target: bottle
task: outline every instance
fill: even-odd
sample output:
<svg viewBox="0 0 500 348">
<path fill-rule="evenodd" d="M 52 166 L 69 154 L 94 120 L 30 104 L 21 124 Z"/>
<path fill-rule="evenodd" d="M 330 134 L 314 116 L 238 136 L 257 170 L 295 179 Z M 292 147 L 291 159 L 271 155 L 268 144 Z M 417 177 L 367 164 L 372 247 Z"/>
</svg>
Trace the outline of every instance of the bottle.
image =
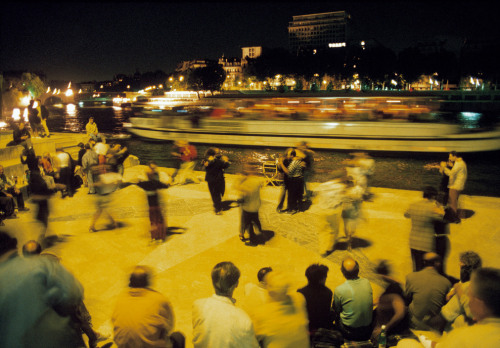
<svg viewBox="0 0 500 348">
<path fill-rule="evenodd" d="M 378 348 L 386 348 L 387 344 L 386 331 L 386 326 L 384 325 L 382 325 L 381 330 L 381 332 L 378 339 Z"/>
</svg>

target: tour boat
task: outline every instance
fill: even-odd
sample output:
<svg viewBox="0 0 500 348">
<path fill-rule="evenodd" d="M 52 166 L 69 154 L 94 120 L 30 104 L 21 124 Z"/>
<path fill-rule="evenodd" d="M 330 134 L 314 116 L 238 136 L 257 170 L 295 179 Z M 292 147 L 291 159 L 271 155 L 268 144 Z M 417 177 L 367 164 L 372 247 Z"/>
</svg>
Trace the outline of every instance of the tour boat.
<svg viewBox="0 0 500 348">
<path fill-rule="evenodd" d="M 166 141 L 183 140 L 200 144 L 270 147 L 291 147 L 306 141 L 311 148 L 322 149 L 403 152 L 479 152 L 500 150 L 500 129 L 493 124 L 481 124 L 482 113 L 469 111 L 453 113 L 453 117 L 440 109 L 440 102 L 434 98 L 376 98 L 370 97 L 310 98 L 249 98 L 205 99 L 193 105 L 158 108 L 152 107 L 137 110 L 125 127 L 132 135 L 151 140 Z"/>
</svg>

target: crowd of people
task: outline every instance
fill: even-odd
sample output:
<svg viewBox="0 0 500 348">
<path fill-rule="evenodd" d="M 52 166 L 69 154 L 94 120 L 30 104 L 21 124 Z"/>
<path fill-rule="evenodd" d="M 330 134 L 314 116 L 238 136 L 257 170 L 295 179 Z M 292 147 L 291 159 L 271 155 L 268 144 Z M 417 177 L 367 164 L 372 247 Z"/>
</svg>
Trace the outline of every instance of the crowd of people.
<svg viewBox="0 0 500 348">
<path fill-rule="evenodd" d="M 239 284 L 240 270 L 231 262 L 221 262 L 212 269 L 212 280 L 215 294 L 209 298 L 196 300 L 193 305 L 193 343 L 195 347 L 290 347 L 339 346 L 346 342 L 377 343 L 381 335 L 386 336 L 388 345 L 410 345 L 416 342 L 426 347 L 437 345 L 424 335 L 417 336 L 413 330 L 446 332 L 438 347 L 490 347 L 500 343 L 500 310 L 497 295 L 500 288 L 500 269 L 483 268 L 480 256 L 471 250 L 460 254 L 460 280 L 446 275 L 443 266 L 448 253 L 447 232 L 450 223 L 460 223 L 462 215 L 457 202 L 467 178 L 467 165 L 457 153 L 451 152 L 447 161 L 427 168 L 438 168 L 443 177 L 440 189 L 424 187 L 422 200 L 411 204 L 404 215 L 411 220 L 409 246 L 414 268 L 403 284 L 394 279 L 386 262 L 378 266 L 376 271 L 386 287 L 379 299 L 374 299 L 370 281 L 360 276 L 360 264 L 352 257 L 346 257 L 339 268 L 346 281 L 331 291 L 325 284 L 329 267 L 315 263 L 305 270 L 308 285 L 295 291 L 285 274 L 267 267 L 257 271 L 258 284 L 247 284 L 241 306 L 235 306 L 234 291 Z M 0 287 L 0 346 L 27 346 L 84 347 L 83 334 L 92 348 L 104 337 L 92 329 L 90 316 L 83 303 L 83 287 L 49 252 L 44 251 L 43 239 L 26 243 L 21 256 L 17 251 L 17 240 L 1 232 L 0 283 L 10 285 Z M 298 214 L 314 203 L 319 214 L 318 238 L 320 254 L 325 257 L 337 248 L 340 226 L 343 222 L 347 248 L 351 252 L 354 233 L 361 219 L 363 202 L 371 200 L 370 181 L 375 165 L 374 160 L 365 153 L 354 153 L 345 163 L 345 168 L 331 173 L 331 179 L 312 188 L 309 180 L 314 169 L 314 153 L 305 142 L 285 151 L 276 164 L 282 176 L 283 186 L 276 209 L 278 213 Z M 36 218 L 47 230 L 49 211 L 48 199 L 59 191 L 62 197 L 72 197 L 79 186 L 88 187 L 88 194 L 96 196 L 96 211 L 91 220 L 89 231 L 95 232 L 98 218 L 108 212 L 109 229 L 118 225 L 107 210 L 111 194 L 122 187 L 133 183 L 122 183 L 123 163 L 129 154 L 127 149 L 118 144 L 106 144 L 92 118 L 86 128 L 90 140 L 85 144 L 81 143 L 77 161 L 63 149 L 37 156 L 30 142 L 24 139 L 21 161 L 28 166 L 30 196 L 37 207 Z M 130 276 L 129 286 L 119 298 L 111 319 L 114 327 L 113 340 L 118 347 L 184 347 L 185 336 L 175 331 L 174 308 L 165 296 L 151 288 L 152 269 L 138 265 Z M 179 140 L 171 153 L 180 161 L 172 177 L 163 178 L 154 161 L 148 164 L 145 180 L 134 183 L 145 191 L 148 199 L 152 241 L 164 242 L 167 231 L 167 221 L 161 209 L 159 190 L 177 184 L 200 181 L 192 172 L 198 155 L 195 146 Z M 239 238 L 248 245 L 262 244 L 263 240 L 259 211 L 261 204 L 260 191 L 266 182 L 248 163 L 233 188 L 239 193 L 240 223 Z M 219 148 L 208 148 L 201 161 L 215 214 L 220 216 L 224 210 L 225 170 L 232 164 Z M 10 207 L 25 210 L 23 195 L 5 176 L 0 165 L 0 188 Z M 488 335 L 480 344 L 467 335 Z M 18 270 L 27 270 L 15 282 L 9 282 Z M 4 201 L 0 200 L 1 212 L 6 211 Z"/>
<path fill-rule="evenodd" d="M 238 306 L 233 295 L 241 276 L 240 270 L 231 261 L 216 263 L 211 272 L 214 293 L 211 297 L 194 300 L 192 308 L 192 342 L 195 348 L 232 347 L 306 348 L 311 347 L 370 346 L 380 344 L 380 337 L 385 337 L 387 346 L 410 347 L 417 345 L 427 347 L 496 347 L 500 342 L 500 303 L 497 296 L 500 289 L 500 268 L 483 267 L 480 256 L 471 250 L 460 254 L 460 280 L 452 285 L 449 279 L 439 274 L 440 256 L 434 253 L 425 253 L 423 270 L 408 274 L 404 285 L 392 278 L 390 268 L 386 262 L 381 262 L 376 271 L 387 286 L 378 299 L 374 299 L 370 281 L 360 276 L 360 264 L 350 255 L 342 260 L 340 269 L 345 281 L 332 290 L 325 286 L 329 269 L 326 265 L 317 263 L 306 268 L 307 285 L 298 289 L 292 289 L 292 282 L 287 273 L 269 266 L 257 270 L 257 282 L 245 284 L 243 298 L 239 299 Z M 4 232 L 0 234 L 0 347 L 87 347 L 96 347 L 100 341 L 111 340 L 119 347 L 185 347 L 185 334 L 175 330 L 175 310 L 168 298 L 152 288 L 153 268 L 143 265 L 136 266 L 130 275 L 128 287 L 115 299 L 111 319 L 113 330 L 112 338 L 102 335 L 93 328 L 91 316 L 85 306 L 82 285 L 60 262 L 58 256 L 46 251 L 35 241 L 27 242 L 19 253 L 16 239 Z M 430 332 L 444 333 L 441 340 L 434 342 L 428 338 Z"/>
</svg>

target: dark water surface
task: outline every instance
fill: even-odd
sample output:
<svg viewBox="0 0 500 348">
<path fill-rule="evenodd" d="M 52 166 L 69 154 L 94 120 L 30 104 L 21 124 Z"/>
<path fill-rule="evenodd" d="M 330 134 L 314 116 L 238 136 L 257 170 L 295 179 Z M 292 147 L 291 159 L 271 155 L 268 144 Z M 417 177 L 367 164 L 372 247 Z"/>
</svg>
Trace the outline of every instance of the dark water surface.
<svg viewBox="0 0 500 348">
<path fill-rule="evenodd" d="M 116 137 L 115 141 L 127 146 L 131 154 L 137 156 L 142 164 L 146 164 L 150 161 L 155 161 L 159 166 L 168 167 L 174 167 L 174 162 L 170 155 L 172 144 L 168 142 L 154 142 L 136 138 L 124 139 L 119 137 L 127 133 L 121 127 L 130 115 L 117 108 L 77 108 L 74 112 L 68 112 L 64 109 L 51 109 L 48 125 L 51 130 L 61 132 L 83 132 L 89 117 L 93 116 L 101 132 L 111 137 Z M 436 170 L 425 170 L 424 165 L 431 163 L 437 163 L 447 159 L 447 154 L 419 153 L 394 153 L 370 152 L 376 163 L 375 173 L 372 178 L 372 186 L 412 190 L 420 190 L 427 185 L 438 187 L 440 180 L 440 173 Z M 468 167 L 468 180 L 463 194 L 500 197 L 500 151 L 462 155 Z M 227 173 L 240 173 L 243 163 L 251 163 L 257 166 L 263 161 L 275 158 L 285 150 L 281 148 L 256 148 L 232 146 L 219 146 L 224 154 L 228 156 L 232 164 L 228 169 Z M 349 157 L 349 151 L 316 150 L 315 163 L 315 171 L 312 180 L 320 182 L 328 180 L 329 172 L 344 168 L 342 162 Z M 200 159 L 209 145 L 196 145 Z M 201 166 L 197 163 L 196 170 L 202 170 Z"/>
</svg>

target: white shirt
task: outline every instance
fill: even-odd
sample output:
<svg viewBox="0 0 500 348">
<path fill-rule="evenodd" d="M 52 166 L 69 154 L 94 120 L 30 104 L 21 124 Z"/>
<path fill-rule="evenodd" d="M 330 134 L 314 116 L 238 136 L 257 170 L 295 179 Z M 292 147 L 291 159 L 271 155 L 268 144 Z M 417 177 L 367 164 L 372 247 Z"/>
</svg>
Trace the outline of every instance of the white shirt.
<svg viewBox="0 0 500 348">
<path fill-rule="evenodd" d="M 193 344 L 195 348 L 201 347 L 206 348 L 258 348 L 259 346 L 254 331 L 252 321 L 246 312 L 235 306 L 229 298 L 222 296 L 214 295 L 212 297 L 196 300 L 193 305 L 193 311 L 192 315 L 193 325 Z"/>
<path fill-rule="evenodd" d="M 449 176 L 449 181 L 448 188 L 453 189 L 458 191 L 462 191 L 464 189 L 465 183 L 467 179 L 467 168 L 465 162 L 461 159 L 457 159 L 454 164 L 451 170 L 445 167 L 444 170 L 445 174 Z"/>
</svg>

